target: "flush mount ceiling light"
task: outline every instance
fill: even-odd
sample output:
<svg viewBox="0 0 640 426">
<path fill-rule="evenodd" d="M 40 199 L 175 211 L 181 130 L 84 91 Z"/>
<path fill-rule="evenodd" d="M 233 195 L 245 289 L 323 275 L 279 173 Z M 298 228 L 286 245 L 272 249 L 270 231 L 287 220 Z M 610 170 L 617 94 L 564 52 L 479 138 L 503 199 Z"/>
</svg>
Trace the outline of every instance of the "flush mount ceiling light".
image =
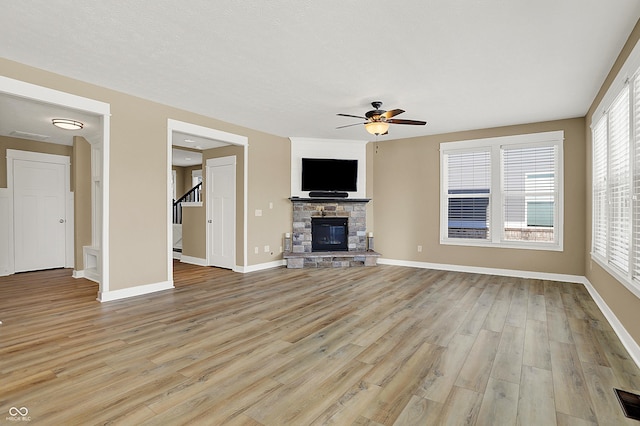
<svg viewBox="0 0 640 426">
<path fill-rule="evenodd" d="M 83 128 L 83 123 L 81 122 L 69 119 L 60 119 L 56 118 L 58 119 L 52 119 L 52 124 L 57 127 L 67 130 L 79 130 Z"/>
</svg>

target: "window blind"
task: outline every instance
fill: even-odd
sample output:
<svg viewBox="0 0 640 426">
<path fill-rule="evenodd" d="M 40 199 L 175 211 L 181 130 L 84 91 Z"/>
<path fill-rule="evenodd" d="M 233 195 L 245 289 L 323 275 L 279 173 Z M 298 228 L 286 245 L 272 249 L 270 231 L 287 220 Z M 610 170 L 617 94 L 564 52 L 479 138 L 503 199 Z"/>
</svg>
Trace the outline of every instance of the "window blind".
<svg viewBox="0 0 640 426">
<path fill-rule="evenodd" d="M 614 102 L 608 114 L 609 124 L 609 179 L 609 233 L 610 237 L 609 256 L 609 261 L 625 273 L 629 271 L 630 220 L 630 171 L 629 148 L 629 91 L 627 87 Z"/>
<path fill-rule="evenodd" d="M 640 279 L 640 80 L 636 78 L 633 85 L 633 125 L 635 138 L 634 145 L 634 154 L 633 197 L 632 203 L 633 217 L 632 227 L 633 229 L 633 243 L 632 275 L 635 280 Z"/>
<path fill-rule="evenodd" d="M 486 239 L 490 237 L 490 207 L 489 203 L 491 188 L 491 151 L 483 150 L 472 152 L 452 153 L 446 154 L 447 180 L 447 193 L 448 219 L 447 226 L 449 238 L 459 238 Z"/>
<path fill-rule="evenodd" d="M 607 181 L 607 117 L 603 116 L 598 122 L 593 131 L 593 205 L 593 220 L 592 252 L 605 258 L 607 254 L 608 222 Z"/>
<path fill-rule="evenodd" d="M 554 220 L 557 215 L 556 160 L 556 146 L 520 147 L 503 146 L 502 151 L 502 164 L 503 234 L 503 240 L 519 241 L 523 240 L 532 241 L 543 241 L 550 242 L 555 240 L 554 231 Z"/>
</svg>

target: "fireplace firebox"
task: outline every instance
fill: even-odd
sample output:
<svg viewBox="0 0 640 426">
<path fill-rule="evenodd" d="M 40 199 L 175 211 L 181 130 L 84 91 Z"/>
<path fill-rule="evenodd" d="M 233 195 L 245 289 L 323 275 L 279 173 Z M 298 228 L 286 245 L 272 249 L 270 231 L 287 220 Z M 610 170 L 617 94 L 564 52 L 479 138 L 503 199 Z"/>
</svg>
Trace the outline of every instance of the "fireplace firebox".
<svg viewBox="0 0 640 426">
<path fill-rule="evenodd" d="M 312 252 L 337 251 L 348 251 L 348 218 L 344 217 L 323 217 L 321 218 L 312 218 L 311 222 L 312 234 L 311 232 L 312 244 Z"/>
</svg>

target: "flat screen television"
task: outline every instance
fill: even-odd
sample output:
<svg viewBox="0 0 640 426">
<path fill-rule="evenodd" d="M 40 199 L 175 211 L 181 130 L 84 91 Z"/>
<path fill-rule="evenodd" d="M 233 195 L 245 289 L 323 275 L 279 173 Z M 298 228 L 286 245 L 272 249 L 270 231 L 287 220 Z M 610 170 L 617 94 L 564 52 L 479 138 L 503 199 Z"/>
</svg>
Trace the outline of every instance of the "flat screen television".
<svg viewBox="0 0 640 426">
<path fill-rule="evenodd" d="M 358 160 L 334 159 L 306 158 L 302 158 L 302 182 L 301 189 L 304 191 L 349 191 L 353 192 L 357 190 Z"/>
</svg>

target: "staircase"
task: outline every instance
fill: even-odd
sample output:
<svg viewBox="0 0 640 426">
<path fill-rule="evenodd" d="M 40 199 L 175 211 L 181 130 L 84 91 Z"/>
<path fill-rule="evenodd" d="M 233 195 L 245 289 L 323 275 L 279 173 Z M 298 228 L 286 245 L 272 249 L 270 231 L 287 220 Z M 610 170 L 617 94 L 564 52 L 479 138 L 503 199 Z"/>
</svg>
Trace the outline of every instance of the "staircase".
<svg viewBox="0 0 640 426">
<path fill-rule="evenodd" d="M 202 200 L 201 195 L 202 183 L 200 182 L 177 200 L 173 200 L 173 246 L 174 258 L 180 258 L 182 250 L 182 211 L 183 203 L 188 203 L 201 202 Z"/>
<path fill-rule="evenodd" d="M 173 200 L 173 224 L 182 224 L 182 203 L 191 202 L 202 202 L 201 195 L 202 182 L 200 182 L 181 197 L 177 200 Z"/>
</svg>

